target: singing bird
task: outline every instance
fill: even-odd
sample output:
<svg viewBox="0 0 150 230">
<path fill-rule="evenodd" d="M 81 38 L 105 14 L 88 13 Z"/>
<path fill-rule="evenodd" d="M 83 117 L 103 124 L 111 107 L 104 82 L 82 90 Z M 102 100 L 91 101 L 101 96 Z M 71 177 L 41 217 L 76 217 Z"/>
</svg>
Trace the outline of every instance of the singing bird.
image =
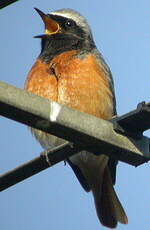
<svg viewBox="0 0 150 230">
<path fill-rule="evenodd" d="M 41 17 L 45 26 L 45 30 L 44 34 L 38 36 L 41 40 L 41 50 L 40 54 L 36 60 L 27 77 L 25 84 L 25 89 L 33 93 L 64 105 L 76 110 L 107 120 L 111 119 L 116 113 L 116 105 L 114 89 L 114 85 L 111 72 L 97 48 L 94 42 L 91 30 L 86 20 L 82 15 L 75 11 L 70 9 L 62 9 L 46 14 L 36 8 L 36 10 Z M 87 151 L 83 151 L 67 159 L 67 161 L 73 170 L 82 186 L 87 192 L 92 191 L 95 203 L 97 215 L 102 225 L 111 228 L 115 228 L 118 222 L 127 224 L 128 220 L 124 210 L 117 196 L 113 186 L 115 182 L 116 162 L 114 159 L 104 155 L 97 156 Z M 33 128 L 31 128 L 32 133 L 40 143 L 44 149 L 49 149 L 66 141 Z"/>
</svg>

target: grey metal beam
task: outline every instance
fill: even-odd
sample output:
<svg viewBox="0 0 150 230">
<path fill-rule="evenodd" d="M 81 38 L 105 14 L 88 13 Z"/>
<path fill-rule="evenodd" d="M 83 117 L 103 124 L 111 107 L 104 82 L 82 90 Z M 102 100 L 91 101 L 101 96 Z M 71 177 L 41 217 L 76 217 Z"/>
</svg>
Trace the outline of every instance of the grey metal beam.
<svg viewBox="0 0 150 230">
<path fill-rule="evenodd" d="M 138 139 L 124 136 L 115 132 L 113 128 L 113 124 L 111 122 L 96 118 L 96 117 L 71 109 L 65 106 L 59 104 L 55 102 L 50 101 L 9 85 L 0 81 L 0 114 L 6 117 L 17 121 L 60 137 L 65 139 L 69 141 L 82 146 L 82 148 L 92 152 L 95 154 L 100 154 L 102 153 L 120 160 L 133 165 L 138 165 L 150 160 L 149 142 L 149 138 L 143 136 Z"/>
<path fill-rule="evenodd" d="M 1 9 L 17 1 L 20 1 L 18 0 L 0 0 L 0 9 Z"/>
<path fill-rule="evenodd" d="M 134 110 L 119 117 L 117 117 L 111 120 L 113 122 L 114 120 L 115 124 L 115 130 L 119 130 L 117 131 L 131 136 L 138 137 L 140 137 L 145 130 L 150 129 L 150 103 L 149 103 L 142 102 L 138 104 L 137 109 Z"/>
<path fill-rule="evenodd" d="M 81 150 L 81 147 L 77 146 L 71 147 L 73 146 L 68 143 L 66 143 L 62 145 L 50 150 L 46 152 L 42 152 L 39 157 L 37 157 L 13 169 L 5 173 L 0 175 L 0 191 L 2 191 L 24 180 L 52 166 L 59 162 L 76 153 Z M 47 159 L 48 157 L 48 161 Z"/>
</svg>

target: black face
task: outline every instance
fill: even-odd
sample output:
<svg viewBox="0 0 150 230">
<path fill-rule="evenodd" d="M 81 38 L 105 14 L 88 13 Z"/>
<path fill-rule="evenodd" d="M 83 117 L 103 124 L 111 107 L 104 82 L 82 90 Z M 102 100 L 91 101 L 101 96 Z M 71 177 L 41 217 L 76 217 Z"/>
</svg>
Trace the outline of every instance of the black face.
<svg viewBox="0 0 150 230">
<path fill-rule="evenodd" d="M 50 15 L 48 14 L 47 16 L 54 20 L 54 21 L 58 23 L 61 29 L 62 30 L 57 33 L 44 35 L 41 36 L 42 40 L 42 48 L 41 52 L 40 57 L 44 62 L 49 63 L 50 61 L 54 56 L 66 51 L 75 50 L 77 50 L 77 53 L 81 53 L 81 54 L 89 51 L 95 46 L 93 41 L 89 34 L 89 38 L 88 35 L 80 26 L 78 26 L 74 20 L 66 18 L 61 16 L 55 15 Z"/>
<path fill-rule="evenodd" d="M 75 35 L 81 39 L 86 39 L 87 37 L 87 35 L 83 29 L 77 25 L 75 21 L 71 19 L 66 18 L 58 15 L 50 15 L 48 14 L 49 17 L 57 22 L 58 22 L 59 26 L 60 24 L 61 29 L 61 33 L 70 33 L 74 35 L 75 37 Z"/>
</svg>

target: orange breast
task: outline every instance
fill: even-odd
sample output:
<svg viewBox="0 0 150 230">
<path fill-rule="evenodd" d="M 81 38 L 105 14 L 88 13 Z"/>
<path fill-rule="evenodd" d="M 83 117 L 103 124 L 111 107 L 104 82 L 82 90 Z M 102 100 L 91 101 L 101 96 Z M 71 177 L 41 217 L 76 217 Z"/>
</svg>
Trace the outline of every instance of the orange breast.
<svg viewBox="0 0 150 230">
<path fill-rule="evenodd" d="M 52 60 L 49 64 L 45 64 L 40 60 L 38 59 L 32 68 L 27 78 L 25 85 L 25 89 L 40 96 L 53 100 L 70 107 L 90 114 L 104 119 L 108 119 L 112 117 L 113 113 L 113 102 L 112 93 L 110 89 L 106 74 L 100 67 L 92 54 L 89 54 L 81 60 L 75 56 L 76 51 L 69 51 L 64 53 L 63 53 L 52 59 Z"/>
</svg>

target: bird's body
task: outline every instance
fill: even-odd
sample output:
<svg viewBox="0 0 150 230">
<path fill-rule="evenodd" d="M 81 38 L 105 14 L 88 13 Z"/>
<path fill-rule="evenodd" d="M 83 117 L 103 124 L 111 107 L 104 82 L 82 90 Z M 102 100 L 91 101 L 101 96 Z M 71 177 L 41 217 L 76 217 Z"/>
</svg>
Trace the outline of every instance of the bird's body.
<svg viewBox="0 0 150 230">
<path fill-rule="evenodd" d="M 72 108 L 92 115 L 107 120 L 116 114 L 114 90 L 112 77 L 109 69 L 101 55 L 96 48 L 92 36 L 89 26 L 83 17 L 75 11 L 66 9 L 50 13 L 47 15 L 37 9 L 45 24 L 45 34 L 37 37 L 42 38 L 42 48 L 41 53 L 29 73 L 25 85 L 25 89 L 35 94 L 65 105 Z M 116 165 L 114 160 L 111 161 L 108 157 L 104 155 L 96 156 L 85 151 L 83 151 L 67 159 L 72 168 L 84 189 L 93 192 L 97 213 L 98 216 L 102 224 L 112 228 L 116 226 L 118 221 L 123 223 L 127 223 L 127 217 L 114 191 L 111 175 L 113 177 L 112 171 L 115 170 Z M 45 133 L 36 129 L 32 129 L 33 134 L 40 143 L 45 149 L 58 145 L 65 141 L 61 139 Z M 111 164 L 111 174 L 109 167 Z"/>
</svg>

